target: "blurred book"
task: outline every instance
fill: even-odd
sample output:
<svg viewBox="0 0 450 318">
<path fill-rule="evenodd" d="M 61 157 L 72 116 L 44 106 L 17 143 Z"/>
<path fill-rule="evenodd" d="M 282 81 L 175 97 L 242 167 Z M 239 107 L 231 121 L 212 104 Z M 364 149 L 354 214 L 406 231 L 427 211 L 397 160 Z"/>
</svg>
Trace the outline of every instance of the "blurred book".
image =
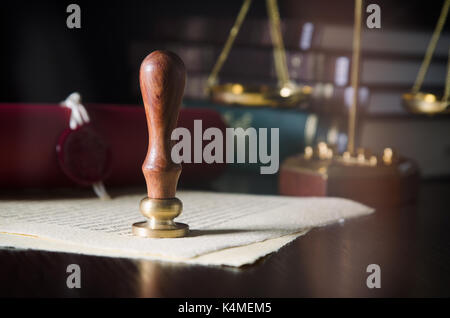
<svg viewBox="0 0 450 318">
<path fill-rule="evenodd" d="M 362 39 L 361 86 L 365 87 L 370 94 L 374 93 L 374 98 L 368 101 L 367 113 L 407 114 L 401 106 L 401 95 L 410 90 L 420 67 L 425 51 L 431 36 L 431 32 L 412 30 L 363 30 Z M 347 112 L 344 90 L 350 86 L 351 47 L 353 30 L 351 25 L 335 25 L 297 20 L 282 19 L 282 28 L 286 51 L 288 67 L 291 79 L 297 82 L 315 86 L 329 84 L 335 87 L 335 95 L 331 101 L 338 112 Z M 172 18 L 162 17 L 153 21 L 155 27 L 151 28 L 150 35 L 151 41 L 135 41 L 130 51 L 130 58 L 133 78 L 137 75 L 139 68 L 138 62 L 151 50 L 164 48 L 176 52 L 185 62 L 188 73 L 186 92 L 187 98 L 206 99 L 205 90 L 206 80 L 221 50 L 234 20 L 191 16 L 186 18 Z M 226 62 L 219 76 L 222 82 L 241 82 L 257 84 L 277 84 L 277 79 L 273 59 L 272 45 L 269 27 L 267 19 L 247 19 L 243 25 Z M 450 42 L 450 34 L 444 32 L 437 46 L 434 57 L 424 82 L 424 89 L 431 91 L 442 91 L 444 87 L 448 48 L 446 44 Z M 135 88 L 136 97 L 139 91 Z"/>
<path fill-rule="evenodd" d="M 336 25 L 282 18 L 281 24 L 285 46 L 289 49 L 316 50 L 340 51 L 351 52 L 353 27 L 350 22 L 348 25 Z M 174 41 L 181 41 L 193 43 L 211 43 L 217 45 L 223 45 L 233 24 L 234 19 L 218 18 L 212 18 L 197 16 L 191 16 L 186 18 L 173 18 L 163 17 L 151 21 L 155 27 L 150 29 L 154 31 L 149 35 L 154 39 L 160 39 Z M 377 53 L 402 54 L 409 56 L 421 58 L 425 51 L 431 36 L 431 32 L 415 30 L 373 29 L 371 30 L 363 30 L 362 41 L 362 48 L 365 53 Z M 265 47 L 272 47 L 268 19 L 253 19 L 249 18 L 244 23 L 236 40 L 236 45 L 253 45 Z M 446 57 L 449 49 L 446 44 L 450 42 L 450 34 L 443 33 L 434 53 L 439 57 Z"/>
</svg>

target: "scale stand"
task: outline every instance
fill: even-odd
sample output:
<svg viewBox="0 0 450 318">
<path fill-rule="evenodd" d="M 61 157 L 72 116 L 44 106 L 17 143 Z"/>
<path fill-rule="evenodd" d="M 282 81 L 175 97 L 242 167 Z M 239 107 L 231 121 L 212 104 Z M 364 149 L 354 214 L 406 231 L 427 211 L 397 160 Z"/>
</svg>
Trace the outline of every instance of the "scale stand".
<svg viewBox="0 0 450 318">
<path fill-rule="evenodd" d="M 401 205 L 411 201 L 417 197 L 419 180 L 419 171 L 416 164 L 411 160 L 398 155 L 390 148 L 386 148 L 381 156 L 372 154 L 366 149 L 360 148 L 355 150 L 356 115 L 358 100 L 358 91 L 360 63 L 360 52 L 362 5 L 362 0 L 355 0 L 355 22 L 353 44 L 352 72 L 351 77 L 353 92 L 352 104 L 349 112 L 348 139 L 347 151 L 340 155 L 330 146 L 322 142 L 315 147 L 306 147 L 304 154 L 291 157 L 285 160 L 280 168 L 279 185 L 279 193 L 283 195 L 302 196 L 334 196 L 352 199 L 374 207 L 388 207 Z"/>
<path fill-rule="evenodd" d="M 388 207 L 399 206 L 414 201 L 418 193 L 419 173 L 417 165 L 407 158 L 399 157 L 389 148 L 385 149 L 381 157 L 370 155 L 367 150 L 359 149 L 356 156 L 351 156 L 347 151 L 340 156 L 332 154 L 332 150 L 324 143 L 319 143 L 316 148 L 306 147 L 304 154 L 291 157 L 284 161 L 280 170 L 279 185 L 279 193 L 283 195 L 296 196 L 319 196 L 342 197 L 352 199 L 374 207 Z"/>
</svg>

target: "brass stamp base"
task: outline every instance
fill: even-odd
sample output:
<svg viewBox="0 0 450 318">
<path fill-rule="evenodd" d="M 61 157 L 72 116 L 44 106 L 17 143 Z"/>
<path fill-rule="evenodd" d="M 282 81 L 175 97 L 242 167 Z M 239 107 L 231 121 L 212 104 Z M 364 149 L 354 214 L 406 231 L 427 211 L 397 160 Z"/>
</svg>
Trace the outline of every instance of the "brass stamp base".
<svg viewBox="0 0 450 318">
<path fill-rule="evenodd" d="M 177 223 L 172 220 L 181 214 L 183 204 L 178 198 L 161 199 L 152 199 L 147 197 L 142 200 L 140 204 L 140 213 L 148 219 L 148 221 L 135 223 L 132 227 L 132 233 L 137 236 L 151 238 L 174 238 L 186 236 L 189 230 L 188 224 Z"/>
<path fill-rule="evenodd" d="M 186 236 L 189 231 L 189 227 L 187 224 L 181 223 L 172 222 L 167 224 L 151 224 L 151 222 L 144 221 L 142 222 L 134 223 L 132 227 L 132 231 L 134 235 L 142 237 L 153 238 L 175 238 L 182 237 Z"/>
</svg>

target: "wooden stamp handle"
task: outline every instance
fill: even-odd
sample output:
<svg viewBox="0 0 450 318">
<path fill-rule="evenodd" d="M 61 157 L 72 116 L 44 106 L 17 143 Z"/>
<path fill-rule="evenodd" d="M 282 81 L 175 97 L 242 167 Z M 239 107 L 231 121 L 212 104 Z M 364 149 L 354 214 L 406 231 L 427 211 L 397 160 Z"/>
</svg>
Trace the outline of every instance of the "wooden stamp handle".
<svg viewBox="0 0 450 318">
<path fill-rule="evenodd" d="M 140 86 L 144 104 L 148 128 L 149 137 L 148 152 L 142 167 L 143 173 L 146 180 L 148 197 L 154 199 L 167 199 L 175 197 L 178 180 L 181 172 L 181 165 L 173 162 L 171 158 L 171 151 L 173 144 L 171 140 L 171 134 L 177 124 L 178 116 L 185 85 L 185 79 L 186 73 L 184 64 L 180 58 L 174 53 L 166 51 L 155 51 L 146 57 L 141 65 L 140 72 Z"/>
</svg>

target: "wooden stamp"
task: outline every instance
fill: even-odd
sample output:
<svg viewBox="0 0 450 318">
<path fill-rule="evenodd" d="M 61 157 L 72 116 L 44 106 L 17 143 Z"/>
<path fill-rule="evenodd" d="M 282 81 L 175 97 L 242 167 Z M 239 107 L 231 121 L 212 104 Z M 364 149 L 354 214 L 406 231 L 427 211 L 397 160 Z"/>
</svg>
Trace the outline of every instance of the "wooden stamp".
<svg viewBox="0 0 450 318">
<path fill-rule="evenodd" d="M 171 149 L 173 145 L 171 134 L 176 126 L 182 98 L 184 92 L 186 72 L 183 62 L 176 54 L 166 51 L 155 51 L 146 57 L 140 67 L 140 84 L 146 115 L 149 136 L 148 151 L 142 169 L 146 181 L 148 197 L 144 198 L 140 204 L 140 212 L 150 220 L 133 224 L 133 234 L 142 237 L 165 238 L 182 237 L 186 235 L 189 229 L 188 225 L 172 221 L 182 212 L 182 202 L 175 197 L 179 177 L 181 173 L 181 165 L 173 162 L 171 156 Z"/>
</svg>

